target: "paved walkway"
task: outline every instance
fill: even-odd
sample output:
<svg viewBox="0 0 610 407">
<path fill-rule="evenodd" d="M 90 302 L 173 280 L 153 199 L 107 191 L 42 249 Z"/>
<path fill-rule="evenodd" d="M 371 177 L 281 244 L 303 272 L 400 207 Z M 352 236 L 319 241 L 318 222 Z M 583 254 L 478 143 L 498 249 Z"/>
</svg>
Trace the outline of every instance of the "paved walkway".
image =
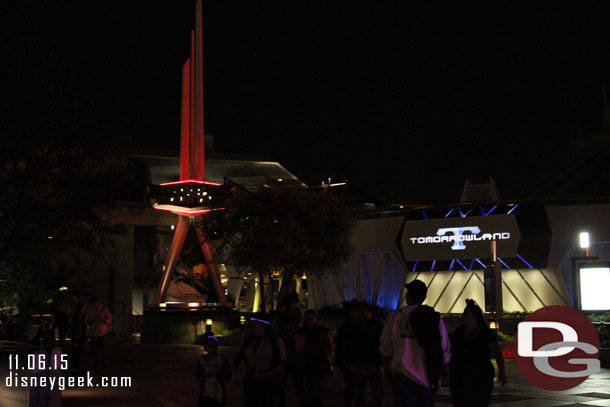
<svg viewBox="0 0 610 407">
<path fill-rule="evenodd" d="M 111 349 L 111 363 L 110 376 L 130 376 L 132 380 L 132 387 L 127 389 L 105 389 L 99 388 L 77 389 L 68 389 L 63 392 L 63 406 L 68 407 L 100 407 L 104 406 L 149 407 L 196 407 L 198 383 L 193 376 L 198 358 L 202 351 L 201 347 L 192 345 L 154 345 L 112 344 Z M 563 392 L 552 392 L 539 389 L 529 384 L 519 373 L 513 361 L 508 360 L 507 365 L 507 374 L 510 382 L 504 387 L 495 387 L 491 405 L 511 407 L 596 406 L 610 406 L 610 369 L 604 369 L 598 374 L 591 377 L 577 388 Z M 342 406 L 342 377 L 338 372 L 325 382 L 325 405 L 335 407 Z M 229 385 L 230 406 L 243 406 L 243 400 L 240 389 L 235 389 Z M 442 407 L 452 406 L 447 388 L 441 389 L 437 396 L 437 406 Z M 298 405 L 289 386 L 287 390 L 287 406 Z M 234 356 L 238 350 L 234 347 L 221 347 L 221 352 L 230 357 Z"/>
</svg>

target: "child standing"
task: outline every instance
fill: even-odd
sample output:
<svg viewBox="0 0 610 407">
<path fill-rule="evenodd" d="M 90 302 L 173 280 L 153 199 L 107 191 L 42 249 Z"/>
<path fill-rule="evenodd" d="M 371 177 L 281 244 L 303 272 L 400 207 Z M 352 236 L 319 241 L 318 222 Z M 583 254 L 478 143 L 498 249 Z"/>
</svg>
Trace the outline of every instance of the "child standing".
<svg viewBox="0 0 610 407">
<path fill-rule="evenodd" d="M 200 357 L 197 366 L 195 376 L 201 383 L 199 397 L 199 407 L 217 407 L 226 405 L 226 396 L 225 381 L 229 379 L 232 375 L 230 366 L 226 357 L 218 353 L 218 339 L 213 336 L 209 336 L 205 338 L 204 346 L 206 354 Z"/>
</svg>

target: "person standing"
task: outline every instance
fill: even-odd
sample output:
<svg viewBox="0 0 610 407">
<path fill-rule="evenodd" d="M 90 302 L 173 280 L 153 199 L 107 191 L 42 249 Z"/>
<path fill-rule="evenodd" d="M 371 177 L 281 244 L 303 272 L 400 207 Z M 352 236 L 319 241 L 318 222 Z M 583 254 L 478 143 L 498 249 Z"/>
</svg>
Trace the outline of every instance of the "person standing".
<svg viewBox="0 0 610 407">
<path fill-rule="evenodd" d="M 72 368 L 77 371 L 81 369 L 81 360 L 86 340 L 87 320 L 87 308 L 80 300 L 75 306 L 71 319 L 71 334 L 72 356 Z"/>
<path fill-rule="evenodd" d="M 108 333 L 111 320 L 111 315 L 109 309 L 101 304 L 101 302 L 96 298 L 94 296 L 91 300 L 92 308 L 89 314 L 88 322 L 91 328 L 91 333 L 93 342 L 94 370 L 98 370 L 107 371 L 107 357 L 109 338 Z"/>
<path fill-rule="evenodd" d="M 66 335 L 68 331 L 69 327 L 69 318 L 67 313 L 58 307 L 53 308 L 53 316 L 55 328 L 57 329 L 59 346 L 65 351 L 65 343 Z"/>
<path fill-rule="evenodd" d="M 493 387 L 494 375 L 494 368 L 490 359 L 490 353 L 495 357 L 499 369 L 498 380 L 503 387 L 507 381 L 505 373 L 504 360 L 495 333 L 489 329 L 484 319 L 481 308 L 471 299 L 466 299 L 466 307 L 462 315 L 462 323 L 454 332 L 451 338 L 452 343 L 450 369 L 452 379 L 450 389 L 454 407 L 488 407 Z"/>
<path fill-rule="evenodd" d="M 334 341 L 336 350 L 335 353 L 335 364 L 341 372 L 344 382 L 344 407 L 351 407 L 354 400 L 354 373 L 352 367 L 353 351 L 352 351 L 354 331 L 357 327 L 358 315 L 358 311 L 356 305 L 351 301 L 343 301 L 344 320 L 339 327 Z"/>
<path fill-rule="evenodd" d="M 439 375 L 443 377 L 443 385 L 449 385 L 450 344 L 446 328 L 439 314 L 430 307 L 421 305 L 427 296 L 427 287 L 421 280 L 415 280 L 405 286 L 407 290 L 406 299 L 407 306 L 401 308 L 390 313 L 385 321 L 379 348 L 384 364 L 384 374 L 387 382 L 393 384 L 395 407 L 434 407 L 435 403 L 434 393 L 438 384 Z"/>
<path fill-rule="evenodd" d="M 276 317 L 272 326 L 275 334 L 283 340 L 286 352 L 286 359 L 284 364 L 285 376 L 282 382 L 277 383 L 278 391 L 278 407 L 285 407 L 285 394 L 288 378 L 290 378 L 296 393 L 299 394 L 303 391 L 298 387 L 302 384 L 297 380 L 296 370 L 297 364 L 297 354 L 295 344 L 295 337 L 297 332 L 302 326 L 302 319 L 298 294 L 292 292 L 285 295 L 282 302 L 282 307 L 278 316 Z"/>
<path fill-rule="evenodd" d="M 367 385 L 370 385 L 372 397 L 376 407 L 382 407 L 383 403 L 383 367 L 381 354 L 379 350 L 380 342 L 380 338 L 383 328 L 383 323 L 373 319 L 371 309 L 369 304 L 364 302 L 357 305 L 358 320 L 351 338 L 352 347 L 351 352 L 351 369 L 354 375 L 355 403 L 356 407 L 364 407 L 366 403 L 366 395 Z"/>
<path fill-rule="evenodd" d="M 303 327 L 298 332 L 295 339 L 296 349 L 299 353 L 298 372 L 298 376 L 303 384 L 301 388 L 304 390 L 302 394 L 297 394 L 303 407 L 322 407 L 322 385 L 326 375 L 332 374 L 332 365 L 329 358 L 334 354 L 334 344 L 329 329 L 318 323 L 318 316 L 316 310 L 310 309 L 305 312 Z"/>
<path fill-rule="evenodd" d="M 204 341 L 204 346 L 206 353 L 200 357 L 196 368 L 195 377 L 201 382 L 200 389 L 198 407 L 217 407 L 226 405 L 227 401 L 227 397 L 225 383 L 231 376 L 231 369 L 226 357 L 218 353 L 218 339 L 213 336 L 207 336 Z"/>
<path fill-rule="evenodd" d="M 252 325 L 252 332 L 244 341 L 238 355 L 234 360 L 234 368 L 238 368 L 245 361 L 246 369 L 244 381 L 244 402 L 246 407 L 268 406 L 273 407 L 277 405 L 277 398 L 278 392 L 277 383 L 282 380 L 283 370 L 283 365 L 286 355 L 283 341 L 272 332 L 269 321 L 261 318 L 251 318 Z"/>
<path fill-rule="evenodd" d="M 32 343 L 37 347 L 47 348 L 50 349 L 56 346 L 55 341 L 55 328 L 52 319 L 42 318 L 40 322 L 40 325 L 36 335 L 32 340 Z"/>
</svg>

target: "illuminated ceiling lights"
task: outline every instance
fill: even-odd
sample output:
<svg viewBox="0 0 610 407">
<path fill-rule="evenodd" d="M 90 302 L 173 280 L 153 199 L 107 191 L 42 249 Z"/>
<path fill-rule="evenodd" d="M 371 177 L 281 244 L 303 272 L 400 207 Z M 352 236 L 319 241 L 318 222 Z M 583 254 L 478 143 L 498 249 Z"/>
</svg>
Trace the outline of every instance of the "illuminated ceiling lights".
<svg viewBox="0 0 610 407">
<path fill-rule="evenodd" d="M 169 211 L 180 215 L 193 216 L 199 215 L 213 211 L 224 209 L 226 202 L 231 196 L 231 187 L 215 183 L 191 179 L 181 181 L 166 183 L 150 187 L 150 195 L 154 202 L 153 205 L 154 209 Z"/>
</svg>

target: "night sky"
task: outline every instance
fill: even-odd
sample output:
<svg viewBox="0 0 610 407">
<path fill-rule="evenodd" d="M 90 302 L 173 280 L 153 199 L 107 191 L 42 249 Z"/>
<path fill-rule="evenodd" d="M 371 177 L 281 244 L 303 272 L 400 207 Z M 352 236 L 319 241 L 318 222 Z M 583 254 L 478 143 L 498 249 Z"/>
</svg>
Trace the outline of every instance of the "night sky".
<svg viewBox="0 0 610 407">
<path fill-rule="evenodd" d="M 587 134 L 602 129 L 603 90 L 610 82 L 610 2 L 589 0 L 569 2 L 519 2 L 450 1 L 388 2 L 204 0 L 205 131 L 214 134 L 217 152 L 261 154 L 281 163 L 311 186 L 330 176 L 337 181 L 346 179 L 376 194 L 412 202 L 457 201 L 466 177 L 478 183 L 494 176 L 503 198 L 513 198 L 568 157 L 574 134 Z M 9 129 L 21 128 L 58 137 L 66 128 L 77 129 L 86 137 L 132 137 L 135 147 L 179 149 L 181 68 L 189 52 L 189 31 L 194 25 L 194 0 L 134 0 L 62 1 L 4 1 L 0 5 L 2 72 L 3 121 Z"/>
</svg>

